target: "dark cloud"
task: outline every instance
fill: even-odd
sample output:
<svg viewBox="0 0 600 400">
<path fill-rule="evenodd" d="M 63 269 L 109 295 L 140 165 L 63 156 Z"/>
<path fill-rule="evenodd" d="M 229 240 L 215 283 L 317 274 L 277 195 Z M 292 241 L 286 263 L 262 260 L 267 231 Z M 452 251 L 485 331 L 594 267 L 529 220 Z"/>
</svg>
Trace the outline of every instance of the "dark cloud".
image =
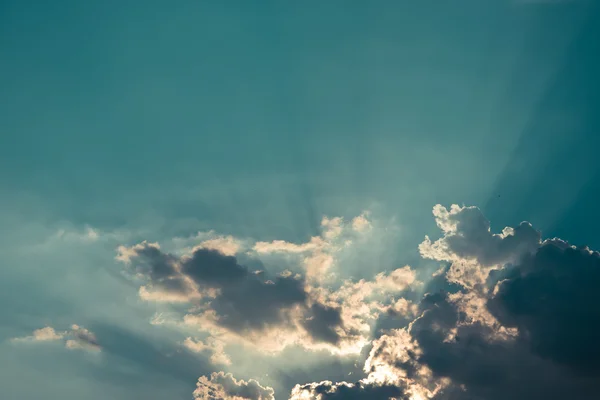
<svg viewBox="0 0 600 400">
<path fill-rule="evenodd" d="M 190 258 L 182 262 L 182 272 L 191 278 L 197 283 L 201 285 L 206 285 L 210 287 L 225 287 L 236 283 L 242 280 L 247 279 L 250 273 L 247 268 L 238 265 L 236 258 L 232 256 L 225 255 L 215 250 L 203 249 L 197 249 Z"/>
<path fill-rule="evenodd" d="M 577 369 L 583 373 L 598 374 L 600 370 L 600 310 L 597 306 L 600 281 L 600 254 L 585 248 L 575 248 L 560 240 L 552 240 L 544 243 L 535 255 L 528 257 L 521 263 L 510 270 L 511 276 L 499 282 L 497 294 L 490 300 L 489 306 L 493 313 L 503 325 L 518 328 L 522 335 L 527 337 L 531 350 L 536 354 Z"/>
<path fill-rule="evenodd" d="M 428 366 L 435 378 L 450 378 L 451 384 L 435 396 L 435 400 L 464 399 L 500 400 L 508 398 L 515 399 L 545 399 L 590 398 L 592 388 L 597 385 L 592 380 L 580 379 L 570 371 L 552 362 L 548 362 L 530 351 L 527 339 L 520 335 L 514 338 L 494 338 L 498 330 L 480 322 L 470 323 L 462 312 L 443 295 L 437 295 L 425 299 L 423 303 L 425 309 L 422 316 L 414 322 L 409 332 L 419 345 L 419 354 L 411 357 L 409 362 L 403 362 L 400 367 L 410 376 L 421 366 Z M 389 363 L 397 363 L 399 360 L 390 359 Z"/>
<path fill-rule="evenodd" d="M 258 274 L 239 264 L 236 258 L 209 249 L 198 249 L 188 256 L 177 257 L 161 252 L 157 245 L 143 244 L 125 250 L 127 259 L 146 280 L 150 289 L 178 294 L 194 305 L 196 316 L 206 317 L 208 312 L 220 328 L 243 335 L 273 331 L 280 333 L 291 327 L 301 330 L 315 342 L 338 346 L 359 325 L 348 327 L 344 312 L 360 309 L 368 298 L 377 292 L 383 299 L 376 308 L 384 316 L 379 326 L 391 328 L 376 335 L 364 365 L 364 377 L 353 383 L 325 381 L 295 385 L 290 400 L 365 399 L 498 400 L 553 400 L 598 398 L 600 391 L 600 312 L 595 305 L 597 288 L 600 284 L 600 254 L 585 248 L 576 248 L 559 239 L 542 241 L 540 232 L 526 222 L 494 234 L 489 223 L 478 208 L 453 206 L 449 209 L 436 205 L 434 215 L 442 233 L 439 240 L 425 239 L 420 248 L 422 256 L 445 264 L 427 285 L 433 291 L 414 301 L 393 298 L 414 279 L 412 269 L 399 269 L 388 275 L 378 275 L 373 282 L 346 282 L 335 292 L 309 285 L 303 278 L 289 274 L 274 276 L 264 273 Z M 273 390 L 253 381 L 240 381 L 222 372 L 199 378 L 196 399 L 273 399 Z M 180 288 L 171 282 L 181 282 Z"/>
<path fill-rule="evenodd" d="M 163 279 L 173 278 L 177 276 L 177 272 L 175 267 L 176 259 L 172 256 L 164 253 L 157 247 L 145 243 L 144 245 L 136 249 L 137 256 L 140 262 L 137 264 L 138 272 L 147 273 L 152 280 L 159 281 Z"/>
<path fill-rule="evenodd" d="M 536 399 L 593 398 L 600 389 L 600 376 L 599 372 L 600 346 L 596 340 L 600 321 L 600 313 L 592 306 L 596 287 L 600 284 L 600 258 L 598 253 L 572 247 L 562 240 L 550 240 L 542 243 L 530 224 L 523 223 L 501 236 L 489 233 L 489 224 L 478 209 L 464 208 L 456 213 L 460 217 L 454 235 L 444 235 L 450 249 L 457 257 L 455 264 L 467 260 L 475 254 L 480 269 L 495 263 L 504 264 L 503 268 L 489 274 L 486 285 L 492 290 L 465 288 L 453 295 L 439 294 L 425 297 L 421 304 L 424 313 L 411 325 L 411 334 L 418 342 L 422 353 L 418 356 L 418 364 L 425 364 L 436 376 L 451 378 L 453 390 L 440 392 L 437 398 L 516 399 Z M 475 304 L 480 304 L 482 308 L 472 311 Z M 458 396 L 458 386 L 466 391 Z M 463 216 L 465 212 L 472 215 L 467 218 Z"/>
<path fill-rule="evenodd" d="M 174 294 L 181 299 L 194 303 L 198 306 L 198 310 L 194 315 L 201 317 L 208 315 L 217 326 L 242 335 L 286 326 L 297 330 L 294 311 L 299 308 L 301 315 L 299 323 L 314 341 L 337 344 L 339 338 L 336 330 L 343 325 L 339 309 L 315 303 L 313 299 L 309 299 L 304 279 L 291 275 L 270 277 L 263 273 L 258 274 L 239 264 L 235 257 L 222 254 L 218 250 L 196 249 L 190 256 L 178 257 L 164 253 L 155 245 L 144 242 L 133 247 L 120 249 L 120 259 L 129 262 L 137 273 L 145 278 L 148 292 L 153 293 L 159 300 L 163 294 L 165 299 Z"/>
<path fill-rule="evenodd" d="M 128 262 L 135 258 L 133 273 L 143 276 L 148 280 L 150 286 L 154 289 L 169 293 L 183 293 L 189 290 L 189 288 L 178 269 L 178 259 L 174 256 L 162 252 L 158 245 L 151 243 L 143 242 L 129 249 L 124 247 L 119 248 L 120 253 L 118 259 Z"/>
<path fill-rule="evenodd" d="M 257 275 L 249 274 L 242 280 L 223 286 L 220 294 L 212 301 L 211 307 L 220 317 L 221 324 L 235 331 L 258 330 L 287 322 L 288 316 L 283 312 L 295 305 L 304 305 L 307 295 L 303 287 L 303 282 L 292 277 L 277 277 L 270 281 L 262 281 Z"/>
<path fill-rule="evenodd" d="M 383 400 L 393 398 L 399 400 L 409 400 L 409 396 L 404 391 L 401 387 L 394 385 L 378 385 L 361 382 L 353 383 L 342 382 L 340 383 L 334 383 L 330 381 L 324 381 L 319 383 L 314 383 L 296 386 L 292 394 L 292 399 L 345 400 L 362 400 L 381 399 Z"/>
<path fill-rule="evenodd" d="M 442 238 L 433 243 L 427 238 L 420 247 L 421 253 L 424 257 L 440 260 L 453 262 L 459 259 L 467 261 L 473 260 L 483 266 L 490 266 L 507 263 L 519 258 L 524 253 L 534 251 L 539 246 L 541 235 L 527 222 L 523 222 L 514 228 L 506 229 L 500 234 L 491 233 L 491 225 L 478 207 L 462 207 L 454 206 L 449 210 L 442 206 L 437 205 L 433 212 L 436 222 L 444 234 Z"/>
<path fill-rule="evenodd" d="M 600 311 L 595 307 L 597 288 L 600 284 L 600 254 L 585 248 L 576 248 L 559 239 L 541 242 L 539 233 L 527 222 L 498 234 L 491 233 L 490 225 L 477 208 L 453 206 L 450 211 L 438 205 L 433 211 L 444 236 L 434 243 L 427 239 L 421 249 L 424 256 L 451 263 L 436 279 L 436 292 L 424 296 L 418 306 L 418 317 L 405 328 L 391 330 L 375 340 L 365 366 L 367 377 L 356 384 L 323 382 L 296 386 L 291 399 L 393 399 L 478 400 L 587 399 L 600 397 L 600 343 L 597 338 L 600 326 Z M 441 275 L 452 282 L 454 290 L 437 282 Z M 487 285 L 472 284 L 474 275 Z M 457 274 L 466 267 L 470 268 L 469 276 Z"/>
<path fill-rule="evenodd" d="M 321 341 L 334 344 L 334 345 L 338 343 L 340 339 L 340 335 L 336 330 L 336 328 L 342 326 L 343 322 L 340 313 L 340 309 L 316 303 L 311 306 L 303 323 L 304 328 L 310 333 L 312 337 L 319 339 Z"/>
</svg>

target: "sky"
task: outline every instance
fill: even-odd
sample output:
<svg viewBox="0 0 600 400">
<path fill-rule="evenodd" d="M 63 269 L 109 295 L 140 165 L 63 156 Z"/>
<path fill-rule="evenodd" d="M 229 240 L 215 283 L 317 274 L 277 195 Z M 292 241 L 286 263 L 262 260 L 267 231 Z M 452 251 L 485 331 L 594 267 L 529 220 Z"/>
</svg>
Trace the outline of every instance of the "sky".
<svg viewBox="0 0 600 400">
<path fill-rule="evenodd" d="M 251 400 L 400 399 L 404 400 L 589 399 L 600 393 L 597 292 L 600 281 L 600 215 L 597 210 L 600 181 L 600 113 L 600 3 L 593 0 L 317 1 L 74 1 L 0 0 L 0 367 L 0 398 L 10 400 L 46 399 Z"/>
</svg>

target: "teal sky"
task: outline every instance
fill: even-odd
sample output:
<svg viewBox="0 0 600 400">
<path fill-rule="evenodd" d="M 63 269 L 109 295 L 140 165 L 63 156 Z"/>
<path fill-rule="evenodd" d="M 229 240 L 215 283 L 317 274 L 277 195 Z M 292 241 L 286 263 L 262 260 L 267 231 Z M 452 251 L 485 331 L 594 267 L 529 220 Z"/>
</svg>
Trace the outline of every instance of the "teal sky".
<svg viewBox="0 0 600 400">
<path fill-rule="evenodd" d="M 491 221 L 494 232 L 527 219 L 547 237 L 559 236 L 576 244 L 600 248 L 597 206 L 600 183 L 598 150 L 600 119 L 600 10 L 593 0 L 551 1 L 500 0 L 412 1 L 68 1 L 0 0 L 0 347 L 0 397 L 10 400 L 46 399 L 190 399 L 198 377 L 214 370 L 205 359 L 179 351 L 178 343 L 187 335 L 173 328 L 148 323 L 160 306 L 139 301 L 136 286 L 121 275 L 115 248 L 145 240 L 164 243 L 205 230 L 257 241 L 285 240 L 299 244 L 318 234 L 323 215 L 349 220 L 369 209 L 373 218 L 395 228 L 393 239 L 375 240 L 376 262 L 368 252 L 352 256 L 344 273 L 363 278 L 406 264 L 431 271 L 432 263 L 419 258 L 418 245 L 426 234 L 440 236 L 430 211 L 435 204 L 477 205 Z M 241 378 L 260 378 L 281 393 L 299 382 L 344 379 L 354 361 L 324 355 L 310 358 L 311 367 L 297 368 L 274 358 L 253 365 L 241 356 L 230 369 Z M 47 325 L 67 328 L 75 323 L 94 331 L 104 350 L 99 354 L 68 351 L 59 345 L 20 346 L 8 342 Z M 99 233 L 99 238 L 85 239 L 88 227 Z"/>
</svg>

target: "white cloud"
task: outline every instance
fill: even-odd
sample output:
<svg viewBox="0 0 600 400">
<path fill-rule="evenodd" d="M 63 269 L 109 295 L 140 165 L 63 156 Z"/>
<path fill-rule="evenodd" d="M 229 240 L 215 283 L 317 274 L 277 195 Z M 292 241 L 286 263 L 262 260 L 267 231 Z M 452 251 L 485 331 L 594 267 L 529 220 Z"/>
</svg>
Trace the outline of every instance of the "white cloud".
<svg viewBox="0 0 600 400">
<path fill-rule="evenodd" d="M 61 339 L 65 336 L 66 332 L 58 332 L 53 328 L 47 325 L 46 327 L 34 330 L 30 336 L 23 337 L 19 338 L 13 338 L 12 340 L 17 342 L 22 341 L 22 342 L 31 341 L 37 341 L 41 342 L 62 340 Z"/>
<path fill-rule="evenodd" d="M 254 246 L 254 250 L 258 253 L 274 253 L 278 252 L 287 253 L 300 253 L 309 252 L 325 248 L 328 244 L 320 237 L 312 237 L 308 243 L 297 244 L 288 242 L 281 240 L 274 240 L 270 242 L 257 242 Z"/>
<path fill-rule="evenodd" d="M 372 228 L 372 224 L 371 223 L 368 219 L 368 213 L 364 213 L 352 219 L 352 227 L 355 231 L 360 232 L 364 232 Z"/>
<path fill-rule="evenodd" d="M 339 253 L 350 247 L 363 236 L 368 234 L 372 227 L 368 212 L 364 212 L 347 223 L 342 217 L 323 217 L 321 221 L 321 232 L 319 236 L 311 237 L 307 242 L 298 244 L 279 240 L 274 240 L 270 242 L 256 242 L 252 250 L 259 254 L 278 253 L 301 256 L 307 279 L 311 280 L 324 281 L 331 279 L 331 270 L 338 260 Z"/>
<path fill-rule="evenodd" d="M 242 243 L 236 239 L 231 236 L 221 236 L 206 240 L 200 243 L 197 247 L 192 249 L 192 251 L 197 248 L 201 248 L 219 251 L 220 252 L 225 255 L 232 256 L 236 255 L 240 251 L 242 247 Z"/>
<path fill-rule="evenodd" d="M 214 364 L 231 365 L 231 360 L 224 350 L 225 344 L 223 341 L 210 337 L 205 342 L 188 337 L 184 340 L 183 345 L 185 347 L 189 350 L 195 353 L 209 353 L 211 362 Z"/>
<path fill-rule="evenodd" d="M 251 379 L 247 381 L 235 379 L 230 373 L 219 372 L 217 373 L 212 373 L 209 377 L 203 376 L 199 378 L 196 389 L 193 394 L 194 399 L 201 400 L 274 400 L 274 392 L 272 388 L 268 387 L 263 387 L 258 381 Z"/>
<path fill-rule="evenodd" d="M 157 243 L 150 243 L 146 241 L 137 244 L 133 246 L 129 247 L 122 245 L 117 247 L 117 256 L 114 258 L 118 261 L 128 264 L 130 263 L 132 257 L 136 257 L 138 255 L 138 251 L 142 250 L 147 247 L 151 247 L 156 249 L 160 249 L 160 245 Z"/>
<path fill-rule="evenodd" d="M 175 253 L 179 255 L 187 255 L 191 254 L 197 249 L 205 249 L 218 251 L 224 255 L 233 256 L 248 249 L 249 244 L 248 241 L 228 235 L 221 235 L 212 230 L 208 231 L 201 231 L 190 237 L 177 237 L 172 239 L 172 246 Z"/>
</svg>

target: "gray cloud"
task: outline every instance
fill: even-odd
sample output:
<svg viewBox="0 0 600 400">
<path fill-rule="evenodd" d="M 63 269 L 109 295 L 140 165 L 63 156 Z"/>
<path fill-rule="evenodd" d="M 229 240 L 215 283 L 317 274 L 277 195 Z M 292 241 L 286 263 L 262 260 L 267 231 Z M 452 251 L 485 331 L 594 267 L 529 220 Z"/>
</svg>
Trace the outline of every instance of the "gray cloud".
<svg viewBox="0 0 600 400">
<path fill-rule="evenodd" d="M 455 291 L 438 290 L 435 294 L 426 294 L 418 305 L 418 316 L 406 328 L 393 329 L 374 341 L 364 369 L 367 377 L 354 384 L 325 382 L 297 385 L 292 393 L 292 399 L 432 399 L 436 400 L 575 399 L 596 398 L 600 390 L 600 347 L 597 337 L 600 326 L 600 312 L 594 307 L 597 289 L 600 284 L 600 254 L 585 248 L 576 248 L 559 239 L 541 241 L 540 234 L 525 222 L 514 228 L 507 228 L 500 234 L 491 234 L 490 225 L 478 208 L 453 206 L 449 211 L 437 205 L 434 212 L 443 237 L 433 243 L 428 237 L 421 247 L 422 256 L 451 263 L 435 281 L 443 277 L 455 286 Z"/>
<path fill-rule="evenodd" d="M 409 400 L 408 396 L 404 391 L 404 389 L 396 385 L 379 385 L 361 382 L 351 383 L 346 382 L 336 383 L 329 381 L 324 381 L 319 383 L 314 383 L 296 386 L 293 391 L 290 400 L 312 399 L 317 400 L 356 400 L 379 399 L 388 399 L 393 398 L 399 400 Z"/>
<path fill-rule="evenodd" d="M 339 309 L 318 304 L 309 298 L 304 280 L 300 277 L 288 275 L 270 277 L 263 273 L 258 274 L 239 264 L 236 258 L 214 250 L 196 248 L 190 256 L 178 257 L 164 253 L 155 245 L 145 242 L 128 249 L 122 249 L 119 257 L 130 263 L 136 273 L 142 277 L 145 283 L 144 290 L 151 297 L 169 300 L 173 296 L 196 305 L 196 311 L 189 314 L 188 320 L 208 321 L 218 327 L 240 335 L 245 335 L 285 327 L 296 329 L 295 325 L 298 319 L 300 324 L 314 341 L 336 343 L 338 339 L 336 331 L 341 327 L 341 318 Z"/>
<path fill-rule="evenodd" d="M 511 338 L 494 336 L 498 330 L 479 321 L 474 323 L 466 320 L 464 313 L 445 295 L 428 296 L 422 303 L 423 315 L 411 325 L 410 334 L 419 345 L 419 352 L 411 357 L 410 362 L 403 362 L 402 367 L 409 376 L 423 366 L 429 368 L 436 379 L 447 378 L 450 383 L 436 394 L 435 400 L 466 399 L 498 400 L 507 398 L 516 399 L 538 399 L 591 398 L 593 390 L 599 388 L 593 379 L 575 375 L 573 371 L 546 360 L 531 352 L 528 338 L 521 335 Z M 397 364 L 398 360 L 391 358 L 387 362 Z M 390 347 L 399 343 L 391 341 Z"/>
<path fill-rule="evenodd" d="M 433 211 L 436 222 L 444 234 L 442 238 L 434 242 L 430 241 L 428 237 L 420 246 L 422 257 L 443 261 L 454 262 L 460 260 L 475 261 L 482 266 L 490 266 L 507 263 L 517 259 L 524 253 L 535 251 L 539 247 L 541 236 L 527 221 L 514 228 L 506 228 L 502 233 L 496 234 L 492 233 L 490 223 L 484 216 L 480 209 L 476 207 L 460 207 L 455 205 L 449 210 L 438 204 Z"/>
<path fill-rule="evenodd" d="M 337 327 L 343 326 L 340 310 L 339 308 L 332 307 L 317 303 L 314 303 L 309 309 L 306 317 L 303 322 L 303 326 L 311 335 L 313 337 L 321 341 L 334 344 L 334 345 L 338 343 L 340 339 L 340 335 L 336 330 Z"/>
<path fill-rule="evenodd" d="M 325 350 L 333 354 L 358 355 L 370 341 L 377 318 L 384 312 L 396 315 L 413 313 L 414 307 L 399 300 L 414 286 L 419 285 L 415 272 L 408 266 L 377 274 L 372 281 L 347 279 L 340 280 L 337 268 L 341 255 L 360 251 L 367 242 L 363 240 L 377 232 L 377 224 L 372 224 L 365 213 L 347 222 L 340 218 L 322 218 L 321 235 L 312 237 L 307 243 L 298 244 L 277 240 L 269 242 L 254 242 L 229 236 L 219 236 L 213 232 L 182 240 L 174 240 L 175 248 L 170 252 L 163 251 L 157 243 L 142 242 L 131 247 L 119 246 L 116 259 L 126 264 L 128 278 L 139 285 L 139 294 L 142 300 L 181 304 L 167 319 L 158 314 L 152 321 L 156 324 L 172 323 L 185 329 L 194 328 L 203 334 L 189 339 L 185 344 L 191 351 L 210 352 L 205 341 L 207 333 L 212 343 L 219 343 L 218 360 L 228 359 L 227 347 L 236 344 L 252 344 L 261 351 L 278 352 L 289 346 L 298 346 L 315 351 Z M 263 257 L 271 263 L 278 260 L 275 254 L 284 255 L 278 259 L 284 265 L 262 265 Z M 387 231 L 383 229 L 380 233 L 384 237 Z"/>
<path fill-rule="evenodd" d="M 210 307 L 217 313 L 221 325 L 238 332 L 244 332 L 250 330 L 262 330 L 270 326 L 284 324 L 286 317 L 283 311 L 297 305 L 303 305 L 307 298 L 302 281 L 293 277 L 284 277 L 278 276 L 270 280 L 253 273 L 246 268 L 239 265 L 234 257 L 224 255 L 216 251 L 200 249 L 195 251 L 190 259 L 182 262 L 182 273 L 193 280 L 199 287 L 216 288 L 219 292 L 212 301 Z"/>
<path fill-rule="evenodd" d="M 546 241 L 535 254 L 526 258 L 519 264 L 506 271 L 508 276 L 498 283 L 497 292 L 489 301 L 489 308 L 503 325 L 517 328 L 527 338 L 531 351 L 541 356 L 576 369 L 583 373 L 600 374 L 600 309 L 596 306 L 600 281 L 600 254 L 585 248 L 570 247 L 566 242 L 556 239 Z"/>
<path fill-rule="evenodd" d="M 395 297 L 415 282 L 414 272 L 408 267 L 377 276 L 373 281 L 343 282 L 335 292 L 312 284 L 299 275 L 285 274 L 270 276 L 266 271 L 258 274 L 239 264 L 235 257 L 205 248 L 197 248 L 189 255 L 175 256 L 162 252 L 157 245 L 145 243 L 121 251 L 120 255 L 144 281 L 146 293 L 179 297 L 193 306 L 187 318 L 242 336 L 267 337 L 271 331 L 285 337 L 289 329 L 300 330 L 313 341 L 338 346 L 347 335 L 360 334 L 361 320 L 352 320 L 354 314 L 383 316 L 389 329 L 372 341 L 364 366 L 365 377 L 354 382 L 324 381 L 295 385 L 290 400 L 320 400 L 333 399 L 478 400 L 587 399 L 596 397 L 600 389 L 600 346 L 597 340 L 600 323 L 600 313 L 594 306 L 596 288 L 600 283 L 600 254 L 585 248 L 577 248 L 560 239 L 542 241 L 540 233 L 526 222 L 494 234 L 489 223 L 478 208 L 452 206 L 449 210 L 437 205 L 433 211 L 442 236 L 436 240 L 427 239 L 420 245 L 421 256 L 446 263 L 428 285 L 436 293 L 427 293 L 417 302 Z M 273 390 L 255 381 L 238 381 L 232 375 L 222 372 L 200 377 L 194 396 L 198 399 L 274 399 Z M 223 350 L 221 342 L 189 342 L 200 350 Z M 37 336 L 54 338 L 56 333 L 43 331 Z M 390 322 L 393 318 L 403 319 L 403 324 Z"/>
</svg>

